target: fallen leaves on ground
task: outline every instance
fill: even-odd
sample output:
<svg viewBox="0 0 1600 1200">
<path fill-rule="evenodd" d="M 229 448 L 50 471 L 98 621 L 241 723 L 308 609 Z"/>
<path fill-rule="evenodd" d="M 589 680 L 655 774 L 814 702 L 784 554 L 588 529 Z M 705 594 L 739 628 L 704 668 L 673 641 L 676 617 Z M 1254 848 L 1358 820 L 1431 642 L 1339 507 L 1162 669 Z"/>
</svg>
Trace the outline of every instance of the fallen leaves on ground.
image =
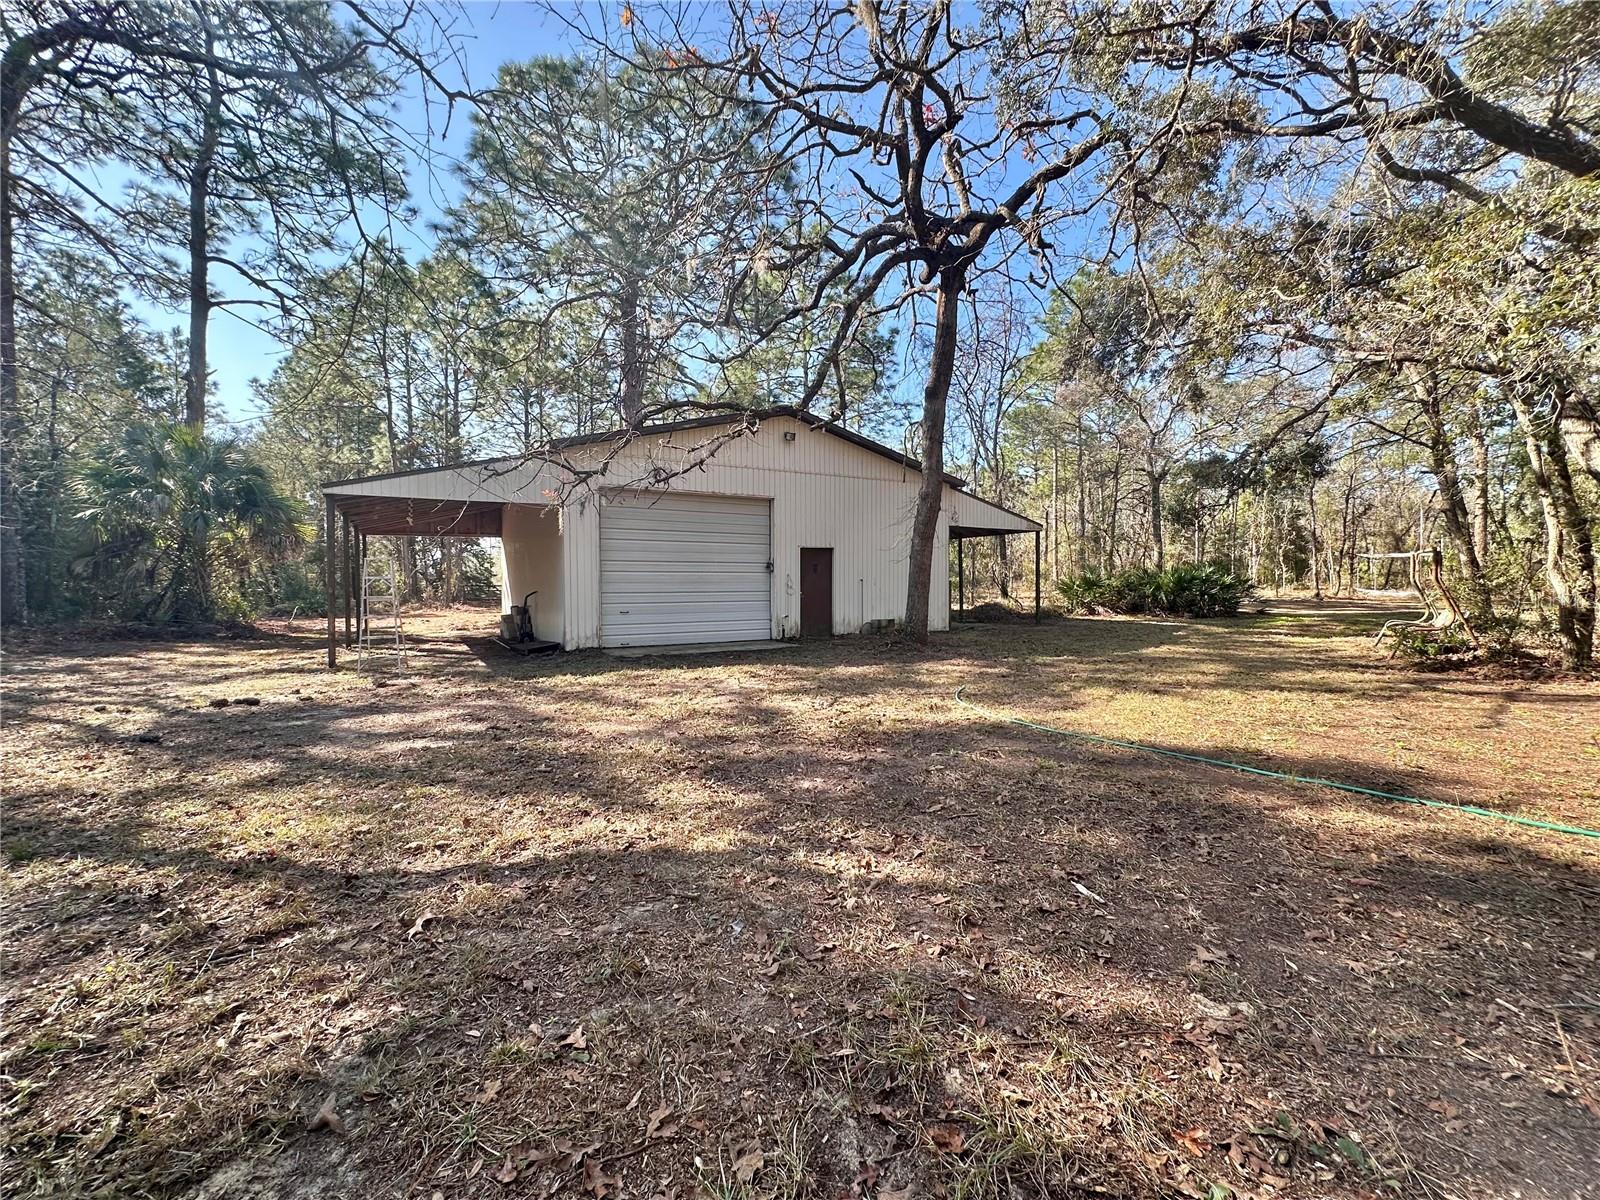
<svg viewBox="0 0 1600 1200">
<path fill-rule="evenodd" d="M 740 1184 L 749 1185 L 753 1183 L 757 1175 L 765 1167 L 766 1157 L 758 1142 L 750 1141 L 735 1148 L 732 1167 L 736 1179 Z"/>
<path fill-rule="evenodd" d="M 677 1130 L 679 1126 L 678 1121 L 669 1120 L 675 1110 L 670 1106 L 664 1104 L 649 1114 L 645 1135 L 647 1139 L 664 1138 L 672 1136 Z"/>
<path fill-rule="evenodd" d="M 325 1129 L 342 1136 L 347 1132 L 345 1124 L 335 1109 L 336 1095 L 330 1092 L 308 1124 L 308 1131 L 314 1131 Z"/>
<path fill-rule="evenodd" d="M 932 1145 L 941 1153 L 958 1154 L 964 1151 L 966 1143 L 966 1132 L 959 1124 L 947 1121 L 929 1123 L 925 1128 Z"/>
</svg>

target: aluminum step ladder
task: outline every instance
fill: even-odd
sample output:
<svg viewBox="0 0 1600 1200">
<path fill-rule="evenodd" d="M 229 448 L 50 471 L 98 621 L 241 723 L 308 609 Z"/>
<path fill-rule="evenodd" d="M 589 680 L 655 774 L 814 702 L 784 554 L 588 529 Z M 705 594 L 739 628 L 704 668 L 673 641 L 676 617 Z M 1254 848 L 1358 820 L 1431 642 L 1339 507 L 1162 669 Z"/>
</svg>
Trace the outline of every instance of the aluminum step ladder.
<svg viewBox="0 0 1600 1200">
<path fill-rule="evenodd" d="M 362 671 L 392 655 L 395 669 L 403 674 L 406 667 L 406 651 L 402 620 L 398 565 L 391 560 L 376 562 L 366 557 L 362 564 L 362 577 L 357 645 L 357 668 Z"/>
</svg>

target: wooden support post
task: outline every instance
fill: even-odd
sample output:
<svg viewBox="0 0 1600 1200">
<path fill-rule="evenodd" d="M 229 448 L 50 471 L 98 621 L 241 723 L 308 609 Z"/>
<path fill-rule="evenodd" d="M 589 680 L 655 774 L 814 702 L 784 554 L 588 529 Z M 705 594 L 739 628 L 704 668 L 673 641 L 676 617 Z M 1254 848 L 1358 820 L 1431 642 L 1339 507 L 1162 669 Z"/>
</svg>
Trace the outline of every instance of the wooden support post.
<svg viewBox="0 0 1600 1200">
<path fill-rule="evenodd" d="M 337 667 L 337 645 L 335 599 L 335 581 L 337 548 L 335 500 L 328 495 L 325 499 L 325 581 L 327 652 L 327 664 L 330 669 Z"/>
<path fill-rule="evenodd" d="M 1040 531 L 1035 530 L 1034 535 L 1034 619 L 1037 623 L 1041 618 L 1041 552 Z"/>
<path fill-rule="evenodd" d="M 957 538 L 958 558 L 958 611 L 960 615 L 960 619 L 964 620 L 965 614 L 965 587 L 964 564 L 964 539 Z"/>
<path fill-rule="evenodd" d="M 352 594 L 354 585 L 353 556 L 353 533 L 351 524 L 348 518 L 344 518 L 342 522 L 343 530 L 343 568 L 344 580 L 343 599 L 344 643 L 347 650 L 353 646 L 352 630 Z"/>
</svg>

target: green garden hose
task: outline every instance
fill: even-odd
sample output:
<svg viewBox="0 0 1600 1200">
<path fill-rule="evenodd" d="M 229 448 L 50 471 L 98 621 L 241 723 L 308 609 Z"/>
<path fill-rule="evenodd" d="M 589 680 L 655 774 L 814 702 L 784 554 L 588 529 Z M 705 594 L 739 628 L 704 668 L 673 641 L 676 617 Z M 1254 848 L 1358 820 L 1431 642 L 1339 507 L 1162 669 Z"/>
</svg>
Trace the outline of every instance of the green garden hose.
<svg viewBox="0 0 1600 1200">
<path fill-rule="evenodd" d="M 964 686 L 956 690 L 955 699 L 959 704 L 992 719 L 1085 742 L 1154 754 L 1259 776 L 1326 787 L 1385 800 L 1453 811 L 1473 816 L 1490 818 L 1522 826 L 1581 837 L 1600 838 L 1600 830 L 1539 820 L 1480 807 L 1397 794 L 1321 778 L 1303 776 L 1256 767 L 1241 763 L 1117 739 L 1066 730 L 995 712 L 965 699 Z"/>
</svg>

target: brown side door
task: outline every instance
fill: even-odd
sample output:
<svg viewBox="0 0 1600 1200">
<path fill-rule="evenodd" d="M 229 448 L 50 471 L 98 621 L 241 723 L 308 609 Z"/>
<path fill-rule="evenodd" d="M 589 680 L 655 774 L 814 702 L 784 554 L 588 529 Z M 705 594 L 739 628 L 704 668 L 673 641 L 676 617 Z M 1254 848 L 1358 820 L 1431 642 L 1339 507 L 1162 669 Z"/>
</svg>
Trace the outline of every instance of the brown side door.
<svg viewBox="0 0 1600 1200">
<path fill-rule="evenodd" d="M 830 637 L 833 629 L 833 548 L 801 548 L 800 624 L 802 638 Z"/>
</svg>

